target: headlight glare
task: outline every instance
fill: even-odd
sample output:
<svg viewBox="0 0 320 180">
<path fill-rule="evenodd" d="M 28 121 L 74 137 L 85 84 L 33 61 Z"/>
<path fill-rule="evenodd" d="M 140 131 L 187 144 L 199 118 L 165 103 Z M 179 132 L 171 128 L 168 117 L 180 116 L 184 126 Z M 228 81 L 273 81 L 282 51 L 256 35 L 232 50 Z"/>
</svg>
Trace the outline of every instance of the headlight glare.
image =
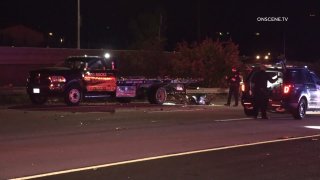
<svg viewBox="0 0 320 180">
<path fill-rule="evenodd" d="M 66 81 L 65 77 L 61 76 L 50 76 L 49 79 L 51 82 L 52 83 L 65 83 Z"/>
</svg>

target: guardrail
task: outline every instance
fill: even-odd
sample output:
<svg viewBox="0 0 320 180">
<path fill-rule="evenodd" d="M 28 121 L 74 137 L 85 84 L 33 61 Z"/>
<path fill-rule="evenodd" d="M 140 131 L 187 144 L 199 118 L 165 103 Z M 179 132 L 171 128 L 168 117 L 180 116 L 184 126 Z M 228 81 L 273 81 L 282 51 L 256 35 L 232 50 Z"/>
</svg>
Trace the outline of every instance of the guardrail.
<svg viewBox="0 0 320 180">
<path fill-rule="evenodd" d="M 0 87 L 0 95 L 22 95 L 26 94 L 26 88 L 24 87 Z"/>
<path fill-rule="evenodd" d="M 221 94 L 228 93 L 229 89 L 227 88 L 200 88 L 198 89 L 187 89 L 187 94 Z"/>
</svg>

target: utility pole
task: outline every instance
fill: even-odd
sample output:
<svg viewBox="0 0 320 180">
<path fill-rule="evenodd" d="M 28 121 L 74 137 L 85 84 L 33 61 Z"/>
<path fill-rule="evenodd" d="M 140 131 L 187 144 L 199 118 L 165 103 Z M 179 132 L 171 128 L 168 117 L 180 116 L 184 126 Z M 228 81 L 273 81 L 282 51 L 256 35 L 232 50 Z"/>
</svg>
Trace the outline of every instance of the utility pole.
<svg viewBox="0 0 320 180">
<path fill-rule="evenodd" d="M 81 23 L 80 8 L 80 0 L 77 0 L 77 49 L 80 49 L 80 36 L 81 38 L 80 33 Z"/>
</svg>

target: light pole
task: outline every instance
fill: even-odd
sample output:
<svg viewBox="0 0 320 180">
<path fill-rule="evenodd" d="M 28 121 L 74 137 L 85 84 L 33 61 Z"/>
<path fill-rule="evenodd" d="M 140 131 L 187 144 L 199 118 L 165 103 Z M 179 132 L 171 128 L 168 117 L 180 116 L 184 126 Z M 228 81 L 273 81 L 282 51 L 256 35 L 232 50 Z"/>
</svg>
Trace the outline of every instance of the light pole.
<svg viewBox="0 0 320 180">
<path fill-rule="evenodd" d="M 80 9 L 80 0 L 77 0 L 77 49 L 80 49 L 80 30 L 81 24 Z"/>
</svg>

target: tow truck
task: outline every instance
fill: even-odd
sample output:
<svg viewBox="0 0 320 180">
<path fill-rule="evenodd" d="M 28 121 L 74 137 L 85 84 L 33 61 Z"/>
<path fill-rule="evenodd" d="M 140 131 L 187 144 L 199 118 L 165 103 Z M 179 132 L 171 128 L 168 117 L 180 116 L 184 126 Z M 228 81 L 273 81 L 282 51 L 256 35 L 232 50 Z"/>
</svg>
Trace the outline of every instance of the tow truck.
<svg viewBox="0 0 320 180">
<path fill-rule="evenodd" d="M 113 98 L 122 103 L 127 103 L 136 98 L 144 98 L 146 97 L 151 104 L 162 104 L 166 102 L 168 96 L 174 96 L 178 95 L 183 97 L 186 93 L 186 87 L 191 84 L 200 81 L 196 79 L 184 79 L 178 78 L 174 79 L 166 78 L 156 78 L 134 77 L 117 77 L 117 70 L 115 66 L 115 63 L 109 55 L 105 57 L 95 56 L 80 56 L 68 57 L 60 67 L 51 67 L 33 70 L 29 72 L 29 76 L 27 80 L 26 90 L 32 103 L 39 105 L 46 103 L 49 98 L 54 97 L 63 98 L 66 104 L 72 106 L 79 105 L 83 100 L 91 98 Z"/>
</svg>

